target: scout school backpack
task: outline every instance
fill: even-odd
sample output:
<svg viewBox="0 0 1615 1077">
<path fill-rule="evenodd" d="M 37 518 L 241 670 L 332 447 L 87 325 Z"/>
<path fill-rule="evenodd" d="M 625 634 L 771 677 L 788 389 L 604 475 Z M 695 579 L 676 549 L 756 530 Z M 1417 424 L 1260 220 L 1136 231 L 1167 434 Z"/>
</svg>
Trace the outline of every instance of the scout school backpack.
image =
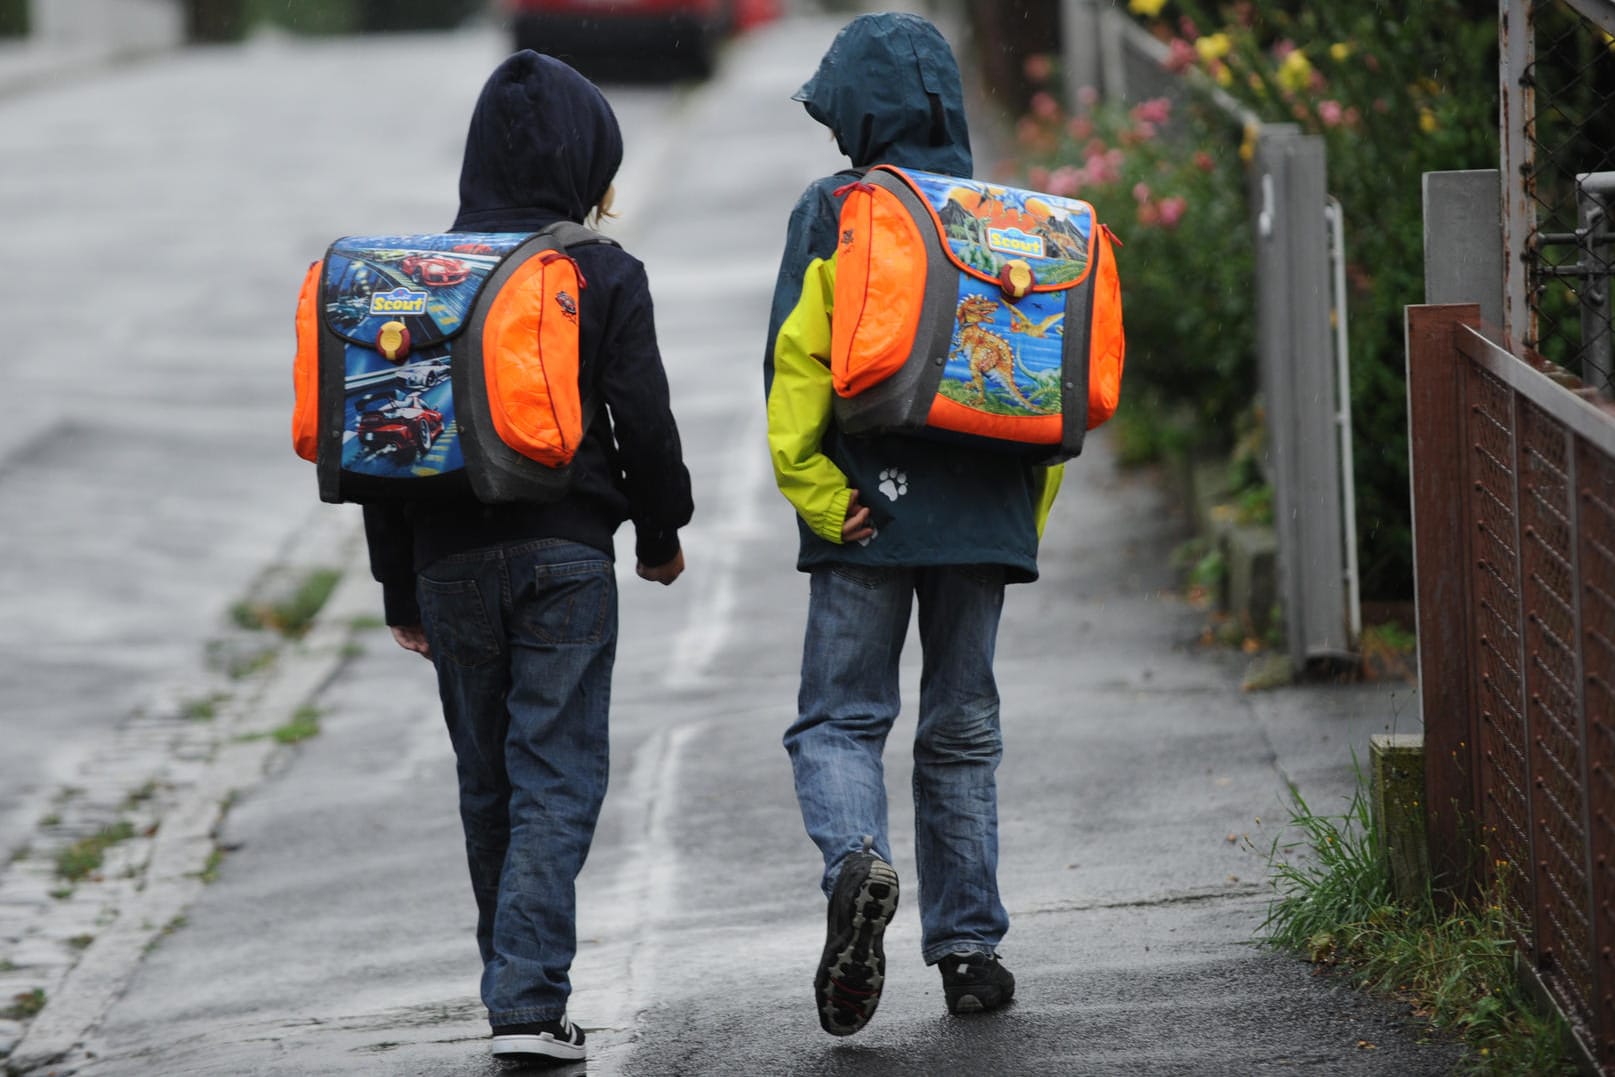
<svg viewBox="0 0 1615 1077">
<path fill-rule="evenodd" d="M 1124 354 L 1120 293 L 1111 235 L 1087 202 L 880 164 L 850 186 L 841 211 L 832 330 L 833 407 L 838 426 L 848 434 L 898 432 L 966 442 L 1044 462 L 1064 460 L 1080 454 L 1085 432 L 1105 422 L 1117 407 Z"/>
<path fill-rule="evenodd" d="M 324 501 L 418 500 L 471 493 L 484 502 L 551 500 L 566 492 L 572 460 L 597 404 L 580 386 L 578 325 L 585 282 L 567 247 L 610 240 L 573 222 L 562 222 L 536 233 L 475 233 L 339 238 L 306 275 L 298 302 L 293 437 L 296 452 L 316 464 L 320 495 Z"/>
</svg>

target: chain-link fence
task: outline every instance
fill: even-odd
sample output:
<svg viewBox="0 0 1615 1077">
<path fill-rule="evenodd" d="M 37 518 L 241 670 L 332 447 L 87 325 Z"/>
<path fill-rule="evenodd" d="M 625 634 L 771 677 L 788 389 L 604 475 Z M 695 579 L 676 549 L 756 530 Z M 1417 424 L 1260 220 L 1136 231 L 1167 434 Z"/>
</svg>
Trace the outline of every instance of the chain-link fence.
<svg viewBox="0 0 1615 1077">
<path fill-rule="evenodd" d="M 1505 201 L 1505 247 L 1509 257 L 1507 328 L 1511 345 L 1568 369 L 1608 395 L 1615 396 L 1615 368 L 1612 364 L 1611 279 L 1615 272 L 1615 69 L 1615 0 L 1505 0 L 1502 28 L 1501 100 L 1503 105 Z"/>
</svg>

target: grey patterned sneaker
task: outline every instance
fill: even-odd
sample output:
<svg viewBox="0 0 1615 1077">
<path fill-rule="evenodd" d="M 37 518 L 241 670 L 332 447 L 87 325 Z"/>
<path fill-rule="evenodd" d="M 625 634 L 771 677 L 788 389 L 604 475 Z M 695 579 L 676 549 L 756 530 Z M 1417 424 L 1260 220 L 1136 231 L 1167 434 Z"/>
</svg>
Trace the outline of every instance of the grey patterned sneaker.
<svg viewBox="0 0 1615 1077">
<path fill-rule="evenodd" d="M 994 954 L 969 953 L 946 955 L 939 963 L 947 1009 L 953 1014 L 984 1012 L 996 1009 L 1014 998 L 1015 978 Z"/>
<path fill-rule="evenodd" d="M 858 1032 L 868 1023 L 877 1008 L 884 982 L 883 932 L 895 913 L 899 896 L 898 877 L 890 864 L 871 852 L 858 852 L 845 858 L 830 899 L 827 915 L 827 939 L 814 985 L 816 1005 L 822 1028 L 831 1035 L 844 1036 Z"/>
<path fill-rule="evenodd" d="M 558 1020 L 493 1027 L 491 1052 L 501 1062 L 524 1063 L 583 1060 L 586 1056 L 584 1032 L 563 1014 Z"/>
</svg>

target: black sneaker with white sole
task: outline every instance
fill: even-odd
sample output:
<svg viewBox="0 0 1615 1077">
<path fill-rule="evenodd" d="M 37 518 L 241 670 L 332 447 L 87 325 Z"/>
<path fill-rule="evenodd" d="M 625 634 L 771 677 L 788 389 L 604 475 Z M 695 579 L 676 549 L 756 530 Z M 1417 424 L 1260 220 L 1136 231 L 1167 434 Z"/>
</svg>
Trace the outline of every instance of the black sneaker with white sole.
<svg viewBox="0 0 1615 1077">
<path fill-rule="evenodd" d="M 979 1013 L 996 1009 L 1014 998 L 1015 977 L 999 960 L 996 955 L 970 953 L 946 955 L 938 964 L 942 977 L 947 1008 L 951 1014 Z"/>
<path fill-rule="evenodd" d="M 501 1061 L 523 1063 L 584 1060 L 586 1056 L 584 1031 L 563 1015 L 556 1020 L 492 1027 L 492 1054 Z"/>
<path fill-rule="evenodd" d="M 827 939 L 815 981 L 815 1000 L 822 1028 L 831 1035 L 844 1036 L 856 1033 L 868 1023 L 877 1008 L 884 982 L 883 932 L 895 913 L 899 897 L 898 877 L 890 864 L 871 852 L 858 852 L 845 858 L 830 899 L 827 916 Z"/>
</svg>

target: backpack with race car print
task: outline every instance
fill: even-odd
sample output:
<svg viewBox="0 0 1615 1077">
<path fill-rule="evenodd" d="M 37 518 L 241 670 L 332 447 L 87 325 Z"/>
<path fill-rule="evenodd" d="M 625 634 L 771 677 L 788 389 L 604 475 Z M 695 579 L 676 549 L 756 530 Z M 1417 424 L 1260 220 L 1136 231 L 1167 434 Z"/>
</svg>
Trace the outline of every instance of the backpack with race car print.
<svg viewBox="0 0 1615 1077">
<path fill-rule="evenodd" d="M 322 501 L 368 502 L 472 495 L 486 503 L 554 500 L 569 487 L 571 461 L 598 406 L 593 390 L 579 383 L 579 308 L 586 284 L 568 248 L 613 241 L 574 222 L 563 221 L 535 233 L 469 233 L 346 237 L 336 241 L 306 275 L 298 300 L 293 441 L 297 454 L 315 463 Z"/>
</svg>

